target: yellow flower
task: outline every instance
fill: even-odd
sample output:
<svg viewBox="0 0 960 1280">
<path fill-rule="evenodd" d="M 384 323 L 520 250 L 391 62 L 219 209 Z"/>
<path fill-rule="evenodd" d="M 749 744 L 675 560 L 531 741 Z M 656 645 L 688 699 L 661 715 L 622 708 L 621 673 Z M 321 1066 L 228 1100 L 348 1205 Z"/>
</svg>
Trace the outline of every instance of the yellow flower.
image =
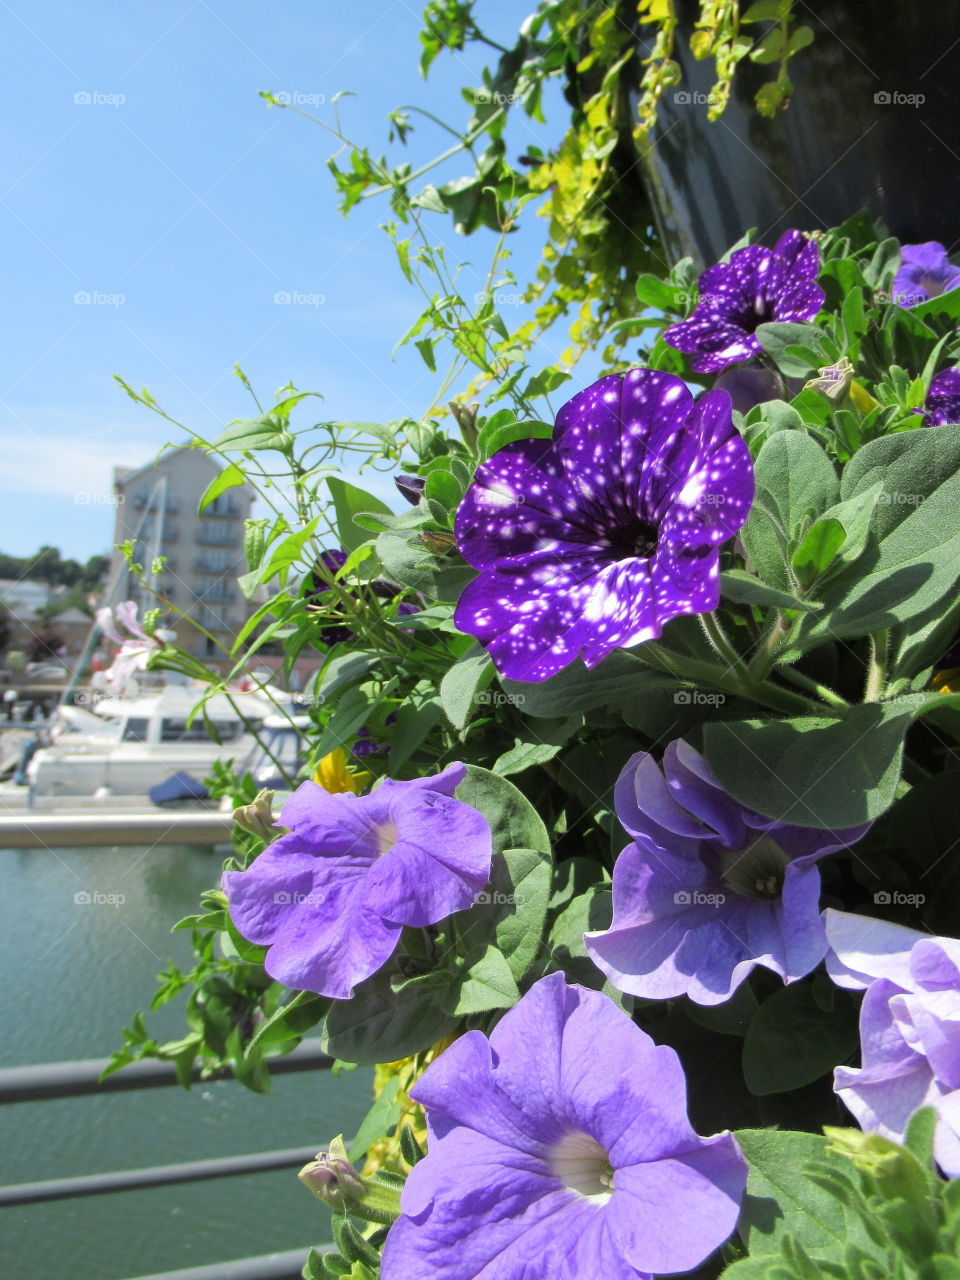
<svg viewBox="0 0 960 1280">
<path fill-rule="evenodd" d="M 372 777 L 370 773 L 360 770 L 353 771 L 348 768 L 346 762 L 346 753 L 341 749 L 336 749 L 320 760 L 312 780 L 329 793 L 348 793 L 359 794 L 362 789 L 368 785 Z"/>
<path fill-rule="evenodd" d="M 935 672 L 930 683 L 930 689 L 936 692 L 947 694 L 960 692 L 960 668 L 952 668 Z"/>
</svg>

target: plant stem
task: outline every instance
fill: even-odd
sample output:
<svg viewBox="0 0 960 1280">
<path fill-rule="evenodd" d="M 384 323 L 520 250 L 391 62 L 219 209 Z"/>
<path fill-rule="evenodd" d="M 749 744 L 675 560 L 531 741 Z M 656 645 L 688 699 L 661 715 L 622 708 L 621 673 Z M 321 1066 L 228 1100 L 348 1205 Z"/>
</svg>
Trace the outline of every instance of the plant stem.
<svg viewBox="0 0 960 1280">
<path fill-rule="evenodd" d="M 706 662 L 670 652 L 657 642 L 646 642 L 635 655 L 638 659 L 687 683 L 700 684 L 719 689 L 733 696 L 741 696 L 769 709 L 789 715 L 823 715 L 823 706 L 781 687 L 751 679 L 747 673 L 739 674 Z"/>
<path fill-rule="evenodd" d="M 879 701 L 884 691 L 887 673 L 889 641 L 889 636 L 886 628 L 874 633 L 870 636 L 871 653 L 864 695 L 864 702 Z"/>
<path fill-rule="evenodd" d="M 847 709 L 850 704 L 828 687 L 789 666 L 784 666 L 778 673 L 781 677 L 814 694 L 830 705 L 842 709 Z"/>
</svg>

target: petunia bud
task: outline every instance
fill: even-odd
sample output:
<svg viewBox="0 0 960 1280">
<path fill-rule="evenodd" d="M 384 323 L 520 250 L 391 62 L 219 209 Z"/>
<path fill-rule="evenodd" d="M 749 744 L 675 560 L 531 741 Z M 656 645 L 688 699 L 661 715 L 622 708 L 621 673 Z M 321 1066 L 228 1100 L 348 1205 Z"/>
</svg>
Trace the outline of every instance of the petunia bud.
<svg viewBox="0 0 960 1280">
<path fill-rule="evenodd" d="M 307 1188 L 334 1211 L 382 1224 L 392 1224 L 400 1214 L 400 1188 L 390 1186 L 376 1178 L 364 1179 L 349 1161 L 343 1137 L 341 1135 L 331 1141 L 326 1152 L 321 1152 L 299 1172 L 298 1177 Z"/>
<path fill-rule="evenodd" d="M 401 474 L 394 477 L 395 486 L 403 497 L 413 506 L 417 506 L 424 491 L 426 481 L 424 477 Z"/>
<path fill-rule="evenodd" d="M 843 357 L 838 363 L 832 366 L 827 366 L 819 370 L 819 376 L 806 382 L 803 388 L 814 390 L 819 392 L 835 403 L 842 402 L 850 389 L 853 379 L 854 367 L 847 357 Z"/>
<path fill-rule="evenodd" d="M 281 833 L 274 825 L 274 818 L 272 807 L 275 791 L 267 789 L 259 792 L 252 804 L 236 808 L 233 812 L 233 820 L 247 832 L 270 843 Z"/>
<path fill-rule="evenodd" d="M 460 429 L 463 440 L 469 449 L 474 450 L 478 436 L 478 431 L 476 423 L 476 418 L 480 403 L 474 402 L 468 406 L 456 401 L 451 401 L 448 406 Z"/>
<path fill-rule="evenodd" d="M 445 531 L 425 531 L 419 535 L 419 540 L 424 547 L 435 555 L 441 556 L 449 554 L 456 549 L 456 541 L 453 534 Z"/>
</svg>

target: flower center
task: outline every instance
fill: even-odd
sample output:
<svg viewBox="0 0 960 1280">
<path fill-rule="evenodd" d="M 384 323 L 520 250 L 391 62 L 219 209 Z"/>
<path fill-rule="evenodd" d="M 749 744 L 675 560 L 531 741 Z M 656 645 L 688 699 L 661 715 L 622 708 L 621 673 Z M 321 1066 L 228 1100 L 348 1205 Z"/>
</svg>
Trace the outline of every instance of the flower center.
<svg viewBox="0 0 960 1280">
<path fill-rule="evenodd" d="M 637 558 L 650 559 L 656 554 L 659 537 L 659 530 L 656 524 L 648 520 L 639 518 L 619 528 L 610 535 L 609 543 L 617 560 Z"/>
<path fill-rule="evenodd" d="M 598 1204 L 607 1204 L 614 1192 L 614 1173 L 607 1153 L 596 1140 L 584 1132 L 575 1130 L 567 1133 L 550 1148 L 548 1160 L 551 1171 L 570 1190 Z"/>
<path fill-rule="evenodd" d="M 919 287 L 926 291 L 931 298 L 941 296 L 945 291 L 946 280 L 940 276 L 936 276 L 927 274 L 921 277 L 919 283 Z"/>
<path fill-rule="evenodd" d="M 741 896 L 762 900 L 774 900 L 780 897 L 789 857 L 769 835 L 762 835 L 742 850 L 724 851 L 722 858 L 722 873 L 725 884 L 733 892 Z"/>
<path fill-rule="evenodd" d="M 392 820 L 377 824 L 374 830 L 379 852 L 381 856 L 389 852 L 397 842 L 398 832 L 396 821 Z"/>
</svg>

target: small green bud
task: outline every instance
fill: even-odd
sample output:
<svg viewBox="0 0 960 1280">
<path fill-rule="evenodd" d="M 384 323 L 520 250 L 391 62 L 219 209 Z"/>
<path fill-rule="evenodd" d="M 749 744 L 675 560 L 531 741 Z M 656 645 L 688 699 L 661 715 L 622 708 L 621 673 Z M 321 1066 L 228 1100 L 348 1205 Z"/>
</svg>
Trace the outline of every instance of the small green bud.
<svg viewBox="0 0 960 1280">
<path fill-rule="evenodd" d="M 265 789 L 260 791 L 252 804 L 236 808 L 233 812 L 233 820 L 247 832 L 270 843 L 280 834 L 280 830 L 274 826 L 274 816 L 272 810 L 272 804 L 275 794 L 273 790 Z"/>
<path fill-rule="evenodd" d="M 326 1152 L 321 1152 L 299 1172 L 298 1177 L 307 1188 L 334 1211 L 384 1225 L 392 1224 L 400 1215 L 400 1190 L 376 1178 L 363 1178 L 350 1162 L 342 1135 L 331 1141 Z"/>
</svg>

